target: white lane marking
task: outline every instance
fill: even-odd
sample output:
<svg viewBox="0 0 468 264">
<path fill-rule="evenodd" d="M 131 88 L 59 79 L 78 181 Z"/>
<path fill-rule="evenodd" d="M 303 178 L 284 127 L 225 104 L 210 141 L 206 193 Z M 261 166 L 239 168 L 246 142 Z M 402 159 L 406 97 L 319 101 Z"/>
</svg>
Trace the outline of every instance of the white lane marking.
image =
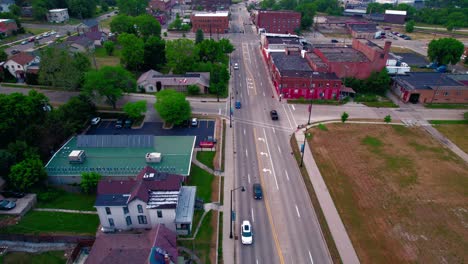
<svg viewBox="0 0 468 264">
<path fill-rule="evenodd" d="M 263 86 L 262 82 L 260 82 L 260 85 Z"/>
<path fill-rule="evenodd" d="M 315 264 L 314 263 L 310 250 L 308 253 L 309 253 L 309 257 L 310 257 L 311 264 Z"/>
<path fill-rule="evenodd" d="M 264 91 L 263 94 L 264 98 L 266 96 Z"/>
<path fill-rule="evenodd" d="M 249 88 L 248 86 L 247 89 L 248 87 L 247 91 L 248 95 L 250 95 Z"/>
<path fill-rule="evenodd" d="M 241 100 L 243 97 L 241 92 L 240 95 Z"/>
<path fill-rule="evenodd" d="M 252 221 L 255 222 L 254 213 L 253 208 L 251 208 L 252 217 Z"/>
<path fill-rule="evenodd" d="M 280 154 L 281 154 L 281 149 L 279 145 L 277 147 Z"/>
<path fill-rule="evenodd" d="M 284 110 L 286 114 L 286 116 L 290 125 L 290 128 L 293 128 L 292 124 L 287 111 L 285 105 L 284 104 L 282 105 Z"/>
<path fill-rule="evenodd" d="M 274 128 L 272 128 L 273 132 L 276 133 Z"/>
<path fill-rule="evenodd" d="M 218 115 L 221 115 L 221 110 L 222 112 L 221 108 L 219 108 Z"/>
<path fill-rule="evenodd" d="M 251 180 L 250 182 L 250 174 L 248 174 L 248 182 L 250 185 Z"/>
<path fill-rule="evenodd" d="M 292 117 L 292 121 L 293 120 L 295 124 L 294 128 L 296 128 L 298 126 L 293 113 L 292 112 L 290 108 L 288 108 Z"/>
<path fill-rule="evenodd" d="M 246 151 L 246 157 L 248 157 L 248 152 L 246 148 L 245 153 Z"/>
<path fill-rule="evenodd" d="M 295 112 L 295 108 L 294 105 L 291 105 L 291 106 Z"/>
<path fill-rule="evenodd" d="M 256 264 L 258 264 L 259 263 L 257 258 L 256 260 Z"/>
<path fill-rule="evenodd" d="M 246 131 L 247 130 L 243 129 L 243 134 L 246 135 Z"/>
<path fill-rule="evenodd" d="M 296 204 L 295 206 L 297 213 L 297 214 L 300 219 L 300 214 L 297 206 Z"/>
<path fill-rule="evenodd" d="M 264 133 L 264 137 L 267 148 L 268 154 L 270 161 L 273 172 L 274 177 L 276 184 L 277 190 L 279 190 L 279 186 L 277 181 L 276 174 L 273 164 L 271 156 L 271 151 L 270 153 L 268 142 L 267 140 L 265 128 L 263 128 Z"/>
<path fill-rule="evenodd" d="M 286 177 L 289 182 L 289 176 L 286 170 L 285 171 Z"/>
</svg>

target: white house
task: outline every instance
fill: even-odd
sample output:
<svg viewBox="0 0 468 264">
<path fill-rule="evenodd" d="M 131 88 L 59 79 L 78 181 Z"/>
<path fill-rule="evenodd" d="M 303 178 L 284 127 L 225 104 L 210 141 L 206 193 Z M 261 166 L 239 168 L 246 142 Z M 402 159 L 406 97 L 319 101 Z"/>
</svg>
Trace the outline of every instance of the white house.
<svg viewBox="0 0 468 264">
<path fill-rule="evenodd" d="M 147 166 L 137 175 L 135 180 L 103 180 L 98 183 L 98 194 L 95 205 L 100 219 L 101 225 L 107 229 L 127 230 L 137 228 L 153 228 L 159 224 L 164 224 L 167 228 L 180 234 L 190 234 L 192 226 L 192 222 L 194 210 L 196 186 L 181 186 L 184 177 L 179 175 L 159 172 L 152 168 Z"/>
<path fill-rule="evenodd" d="M 40 58 L 24 52 L 21 52 L 9 58 L 3 66 L 6 69 L 14 76 L 19 79 L 21 79 L 25 78 L 25 74 L 30 66 L 35 65 L 36 65 L 40 62 Z"/>
<path fill-rule="evenodd" d="M 54 23 L 62 23 L 69 20 L 69 16 L 67 7 L 62 9 L 53 9 L 49 10 L 46 16 L 48 21 Z"/>
</svg>

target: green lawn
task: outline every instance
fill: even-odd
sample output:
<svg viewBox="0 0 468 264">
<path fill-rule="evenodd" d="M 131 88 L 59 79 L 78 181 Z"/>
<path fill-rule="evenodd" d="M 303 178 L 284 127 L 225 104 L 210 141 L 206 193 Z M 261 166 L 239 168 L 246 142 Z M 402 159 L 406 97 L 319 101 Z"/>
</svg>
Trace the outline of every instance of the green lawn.
<svg viewBox="0 0 468 264">
<path fill-rule="evenodd" d="M 50 212 L 31 211 L 25 215 L 17 225 L 9 226 L 3 229 L 2 233 L 27 234 L 60 233 L 63 234 L 74 234 L 95 235 L 99 223 L 99 219 L 97 215 L 68 213 Z"/>
<path fill-rule="evenodd" d="M 65 209 L 76 210 L 91 211 L 95 211 L 94 204 L 96 199 L 96 195 L 91 195 L 79 193 L 72 193 L 61 190 L 57 190 L 58 192 L 57 198 L 50 201 L 44 202 L 39 201 L 37 207 L 40 208 L 52 208 Z"/>
<path fill-rule="evenodd" d="M 213 160 L 216 153 L 217 152 L 211 151 L 201 151 L 197 152 L 197 160 L 199 161 L 210 168 L 214 170 Z"/>
<path fill-rule="evenodd" d="M 34 34 L 35 35 L 41 34 L 45 32 L 50 31 L 50 29 L 44 28 L 25 28 L 25 29 L 26 32 L 30 32 Z"/>
<path fill-rule="evenodd" d="M 369 107 L 382 107 L 391 108 L 395 108 L 399 107 L 399 106 L 390 101 L 381 101 L 377 102 L 360 102 L 363 104 Z"/>
<path fill-rule="evenodd" d="M 178 246 L 179 245 L 190 249 L 194 249 L 195 254 L 199 257 L 202 262 L 207 264 L 211 263 L 210 258 L 209 260 L 210 251 L 216 249 L 216 244 L 212 245 L 211 241 L 215 228 L 214 226 L 211 226 L 211 220 L 213 211 L 209 211 L 205 216 L 196 237 L 193 241 L 191 240 L 181 240 L 177 241 Z"/>
<path fill-rule="evenodd" d="M 211 185 L 214 178 L 214 175 L 210 174 L 194 164 L 192 164 L 191 168 L 191 172 L 189 177 L 188 186 L 196 186 L 197 188 L 197 194 L 196 196 L 203 199 L 205 203 L 210 202 L 211 202 L 211 197 L 212 189 Z"/>
<path fill-rule="evenodd" d="M 55 264 L 66 263 L 67 259 L 64 255 L 64 251 L 51 251 L 47 252 L 41 253 L 36 254 L 24 252 L 10 252 L 5 255 L 0 257 L 0 263 L 7 264 Z"/>
<path fill-rule="evenodd" d="M 425 104 L 423 105 L 427 108 L 440 109 L 468 109 L 468 104 L 449 104 L 439 103 L 435 103 L 433 104 Z"/>
</svg>

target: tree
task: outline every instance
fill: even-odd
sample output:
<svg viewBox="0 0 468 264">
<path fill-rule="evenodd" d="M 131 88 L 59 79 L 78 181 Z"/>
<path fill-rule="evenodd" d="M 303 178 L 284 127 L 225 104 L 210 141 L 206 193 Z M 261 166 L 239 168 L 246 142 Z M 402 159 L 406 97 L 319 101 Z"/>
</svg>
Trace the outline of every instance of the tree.
<svg viewBox="0 0 468 264">
<path fill-rule="evenodd" d="M 68 4 L 68 8 L 70 11 L 70 15 L 79 19 L 87 18 L 91 18 L 95 14 L 96 8 L 96 1 L 90 0 L 68 0 L 67 3 Z"/>
<path fill-rule="evenodd" d="M 106 51 L 107 55 L 111 56 L 113 53 L 115 49 L 115 43 L 112 41 L 105 41 L 104 43 L 104 47 Z"/>
<path fill-rule="evenodd" d="M 46 20 L 46 15 L 48 12 L 48 10 L 52 8 L 48 1 L 44 0 L 33 0 L 32 3 L 33 16 L 36 20 L 40 20 L 42 21 Z"/>
<path fill-rule="evenodd" d="M 9 9 L 12 14 L 18 17 L 21 16 L 21 9 L 18 5 L 14 4 L 12 5 L 10 5 Z"/>
<path fill-rule="evenodd" d="M 454 65 L 459 62 L 460 58 L 464 51 L 464 44 L 458 40 L 453 38 L 443 38 L 439 39 L 432 40 L 429 44 L 428 49 L 428 56 L 431 61 L 435 61 L 441 64 L 445 65 L 450 63 L 450 64 Z"/>
<path fill-rule="evenodd" d="M 46 179 L 47 175 L 44 168 L 42 163 L 38 156 L 33 156 L 16 164 L 11 167 L 10 172 L 8 176 L 8 183 L 13 189 L 21 191 L 29 191 L 31 187 L 35 185 L 41 181 Z"/>
<path fill-rule="evenodd" d="M 468 18 L 466 14 L 462 12 L 454 12 L 448 15 L 446 25 L 448 30 L 451 31 L 454 29 L 461 27 L 464 27 L 468 22 L 467 23 Z"/>
<path fill-rule="evenodd" d="M 200 92 L 200 87 L 196 85 L 189 85 L 188 84 L 187 89 L 188 94 L 193 95 L 198 95 Z"/>
<path fill-rule="evenodd" d="M 350 115 L 346 112 L 343 112 L 342 116 L 341 114 L 341 119 L 342 123 L 345 123 L 347 120 L 349 116 Z"/>
<path fill-rule="evenodd" d="M 39 70 L 39 84 L 48 85 L 54 87 L 60 87 L 69 90 L 76 90 L 82 86 L 84 75 L 90 68 L 91 64 L 88 57 L 80 53 L 70 54 L 64 50 L 48 48 L 42 50 L 41 55 L 41 66 Z"/>
<path fill-rule="evenodd" d="M 65 134 L 71 134 L 79 132 L 83 128 L 83 124 L 96 114 L 96 106 L 92 101 L 90 97 L 83 93 L 77 96 L 71 97 L 65 104 L 61 105 L 58 109 L 59 117 L 63 126 L 65 130 Z"/>
<path fill-rule="evenodd" d="M 117 33 L 123 33 L 136 34 L 136 30 L 134 26 L 134 19 L 133 17 L 120 14 L 113 19 L 110 24 L 110 28 L 112 32 Z"/>
<path fill-rule="evenodd" d="M 144 61 L 144 43 L 142 39 L 132 34 L 122 33 L 118 38 L 119 43 L 122 45 L 121 58 L 121 63 L 125 65 L 127 69 L 132 70 L 137 70 Z"/>
<path fill-rule="evenodd" d="M 168 25 L 168 29 L 175 30 L 181 30 L 182 26 L 182 20 L 177 12 L 176 17 L 176 19 L 171 23 Z"/>
<path fill-rule="evenodd" d="M 406 22 L 405 27 L 405 31 L 409 33 L 413 32 L 414 31 L 414 27 L 415 23 L 413 20 L 409 20 L 411 21 Z"/>
<path fill-rule="evenodd" d="M 155 36 L 160 37 L 161 35 L 161 26 L 159 22 L 152 16 L 147 14 L 143 14 L 145 15 L 140 15 L 134 18 L 134 23 L 140 36 L 146 39 L 151 36 Z"/>
<path fill-rule="evenodd" d="M 103 1 L 101 4 L 101 9 L 103 12 L 107 12 L 109 9 L 109 5 L 105 2 Z"/>
<path fill-rule="evenodd" d="M 146 8 L 148 4 L 148 0 L 117 0 L 117 5 L 121 13 L 131 16 L 137 16 L 146 12 Z"/>
<path fill-rule="evenodd" d="M 204 39 L 204 35 L 202 29 L 197 29 L 196 33 L 195 44 L 197 44 L 203 41 Z"/>
<path fill-rule="evenodd" d="M 234 47 L 230 41 L 229 39 L 223 38 L 219 40 L 218 43 L 223 53 L 228 54 L 232 53 L 233 52 L 235 48 Z"/>
<path fill-rule="evenodd" d="M 105 66 L 100 69 L 96 71 L 92 71 L 88 72 L 85 76 L 84 89 L 86 93 L 92 97 L 95 95 L 101 96 L 106 98 L 107 102 L 115 109 L 117 100 L 121 98 L 124 92 L 131 92 L 135 91 L 136 87 L 136 81 L 131 73 L 119 66 Z"/>
<path fill-rule="evenodd" d="M 145 41 L 144 45 L 143 68 L 145 70 L 153 69 L 158 70 L 162 69 L 166 62 L 166 44 L 164 40 L 160 38 L 155 36 L 151 36 Z"/>
<path fill-rule="evenodd" d="M 384 122 L 389 123 L 392 121 L 391 117 L 392 116 L 388 115 L 384 117 Z"/>
<path fill-rule="evenodd" d="M 181 124 L 185 120 L 189 119 L 191 115 L 191 110 L 189 102 L 185 98 L 185 97 L 182 93 L 172 90 L 168 89 L 157 93 L 156 96 L 157 99 L 154 107 L 165 122 L 171 124 Z"/>
<path fill-rule="evenodd" d="M 0 175 L 8 175 L 10 171 L 10 167 L 14 164 L 14 158 L 12 154 L 5 149 L 0 149 Z"/>
<path fill-rule="evenodd" d="M 0 61 L 6 61 L 8 59 L 8 55 L 7 54 L 4 50 L 0 50 Z"/>
<path fill-rule="evenodd" d="M 207 39 L 200 42 L 202 43 L 197 44 L 199 59 L 199 61 L 204 62 L 209 62 L 213 63 L 222 60 L 222 56 L 224 56 L 224 54 L 220 48 L 219 43 L 212 39 Z"/>
<path fill-rule="evenodd" d="M 141 101 L 133 102 L 129 102 L 124 105 L 123 109 L 126 114 L 131 118 L 133 119 L 137 119 L 141 117 L 142 115 L 142 113 L 146 112 L 147 108 L 147 102 L 144 100 L 139 100 Z"/>
<path fill-rule="evenodd" d="M 88 194 L 96 192 L 98 183 L 101 178 L 101 175 L 95 172 L 83 172 L 81 175 L 81 179 L 80 186 L 83 192 Z"/>
<path fill-rule="evenodd" d="M 166 56 L 167 64 L 175 74 L 182 74 L 186 72 L 191 70 L 192 66 L 196 61 L 198 56 L 198 53 L 194 43 L 192 40 L 187 39 L 183 38 L 185 39 L 181 39 L 171 40 L 166 42 Z"/>
</svg>

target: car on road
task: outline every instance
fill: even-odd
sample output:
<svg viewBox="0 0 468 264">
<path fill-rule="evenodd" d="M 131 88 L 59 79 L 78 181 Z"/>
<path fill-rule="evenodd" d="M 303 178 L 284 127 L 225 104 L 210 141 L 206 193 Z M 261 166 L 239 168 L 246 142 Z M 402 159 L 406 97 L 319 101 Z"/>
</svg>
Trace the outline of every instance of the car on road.
<svg viewBox="0 0 468 264">
<path fill-rule="evenodd" d="M 27 40 L 23 40 L 21 43 L 21 45 L 25 45 L 29 43 L 28 42 Z"/>
<path fill-rule="evenodd" d="M 16 207 L 16 203 L 12 201 L 6 200 L 0 200 L 0 210 L 10 210 Z"/>
<path fill-rule="evenodd" d="M 411 37 L 407 36 L 403 37 L 404 40 L 411 40 Z"/>
<path fill-rule="evenodd" d="M 28 41 L 29 42 L 34 42 L 36 39 L 37 38 L 33 36 L 29 38 Z"/>
<path fill-rule="evenodd" d="M 50 35 L 54 35 L 58 33 L 54 30 L 50 32 L 49 35 L 50 37 Z"/>
<path fill-rule="evenodd" d="M 335 39 L 333 39 L 332 38 L 331 43 L 339 43 L 339 41 Z"/>
<path fill-rule="evenodd" d="M 21 52 L 17 49 L 13 49 L 11 52 L 12 55 L 20 53 Z"/>
<path fill-rule="evenodd" d="M 132 124 L 133 124 L 133 120 L 132 119 L 128 119 L 126 120 L 125 120 L 124 124 L 124 128 L 131 128 Z"/>
<path fill-rule="evenodd" d="M 123 127 L 124 121 L 123 119 L 118 119 L 115 124 L 115 128 L 118 128 L 119 129 Z"/>
<path fill-rule="evenodd" d="M 6 190 L 8 191 L 1 191 L 0 194 L 5 197 L 8 198 L 23 198 L 25 195 L 25 193 L 21 192 L 13 191 L 9 190 L 11 191 Z"/>
<path fill-rule="evenodd" d="M 240 101 L 236 101 L 235 103 L 235 107 L 236 109 L 240 109 L 241 107 L 241 102 Z"/>
<path fill-rule="evenodd" d="M 254 185 L 253 183 L 253 189 L 254 199 L 261 200 L 263 198 L 263 194 L 261 185 L 259 183 L 255 183 Z"/>
<path fill-rule="evenodd" d="M 242 223 L 241 230 L 241 240 L 242 244 L 247 245 L 249 245 L 253 243 L 253 234 L 251 225 L 249 221 L 248 220 L 244 220 Z"/>
<path fill-rule="evenodd" d="M 234 63 L 234 68 L 235 70 L 239 69 L 239 67 L 238 63 Z"/>
<path fill-rule="evenodd" d="M 100 117 L 93 117 L 95 118 L 91 119 L 91 125 L 95 125 L 100 124 L 98 123 L 102 120 L 101 119 Z"/>
<path fill-rule="evenodd" d="M 198 126 L 198 119 L 196 118 L 192 118 L 191 122 L 191 126 L 195 127 Z"/>
<path fill-rule="evenodd" d="M 274 120 L 278 120 L 279 118 L 278 114 L 276 110 L 271 110 L 270 113 L 271 119 Z"/>
</svg>

